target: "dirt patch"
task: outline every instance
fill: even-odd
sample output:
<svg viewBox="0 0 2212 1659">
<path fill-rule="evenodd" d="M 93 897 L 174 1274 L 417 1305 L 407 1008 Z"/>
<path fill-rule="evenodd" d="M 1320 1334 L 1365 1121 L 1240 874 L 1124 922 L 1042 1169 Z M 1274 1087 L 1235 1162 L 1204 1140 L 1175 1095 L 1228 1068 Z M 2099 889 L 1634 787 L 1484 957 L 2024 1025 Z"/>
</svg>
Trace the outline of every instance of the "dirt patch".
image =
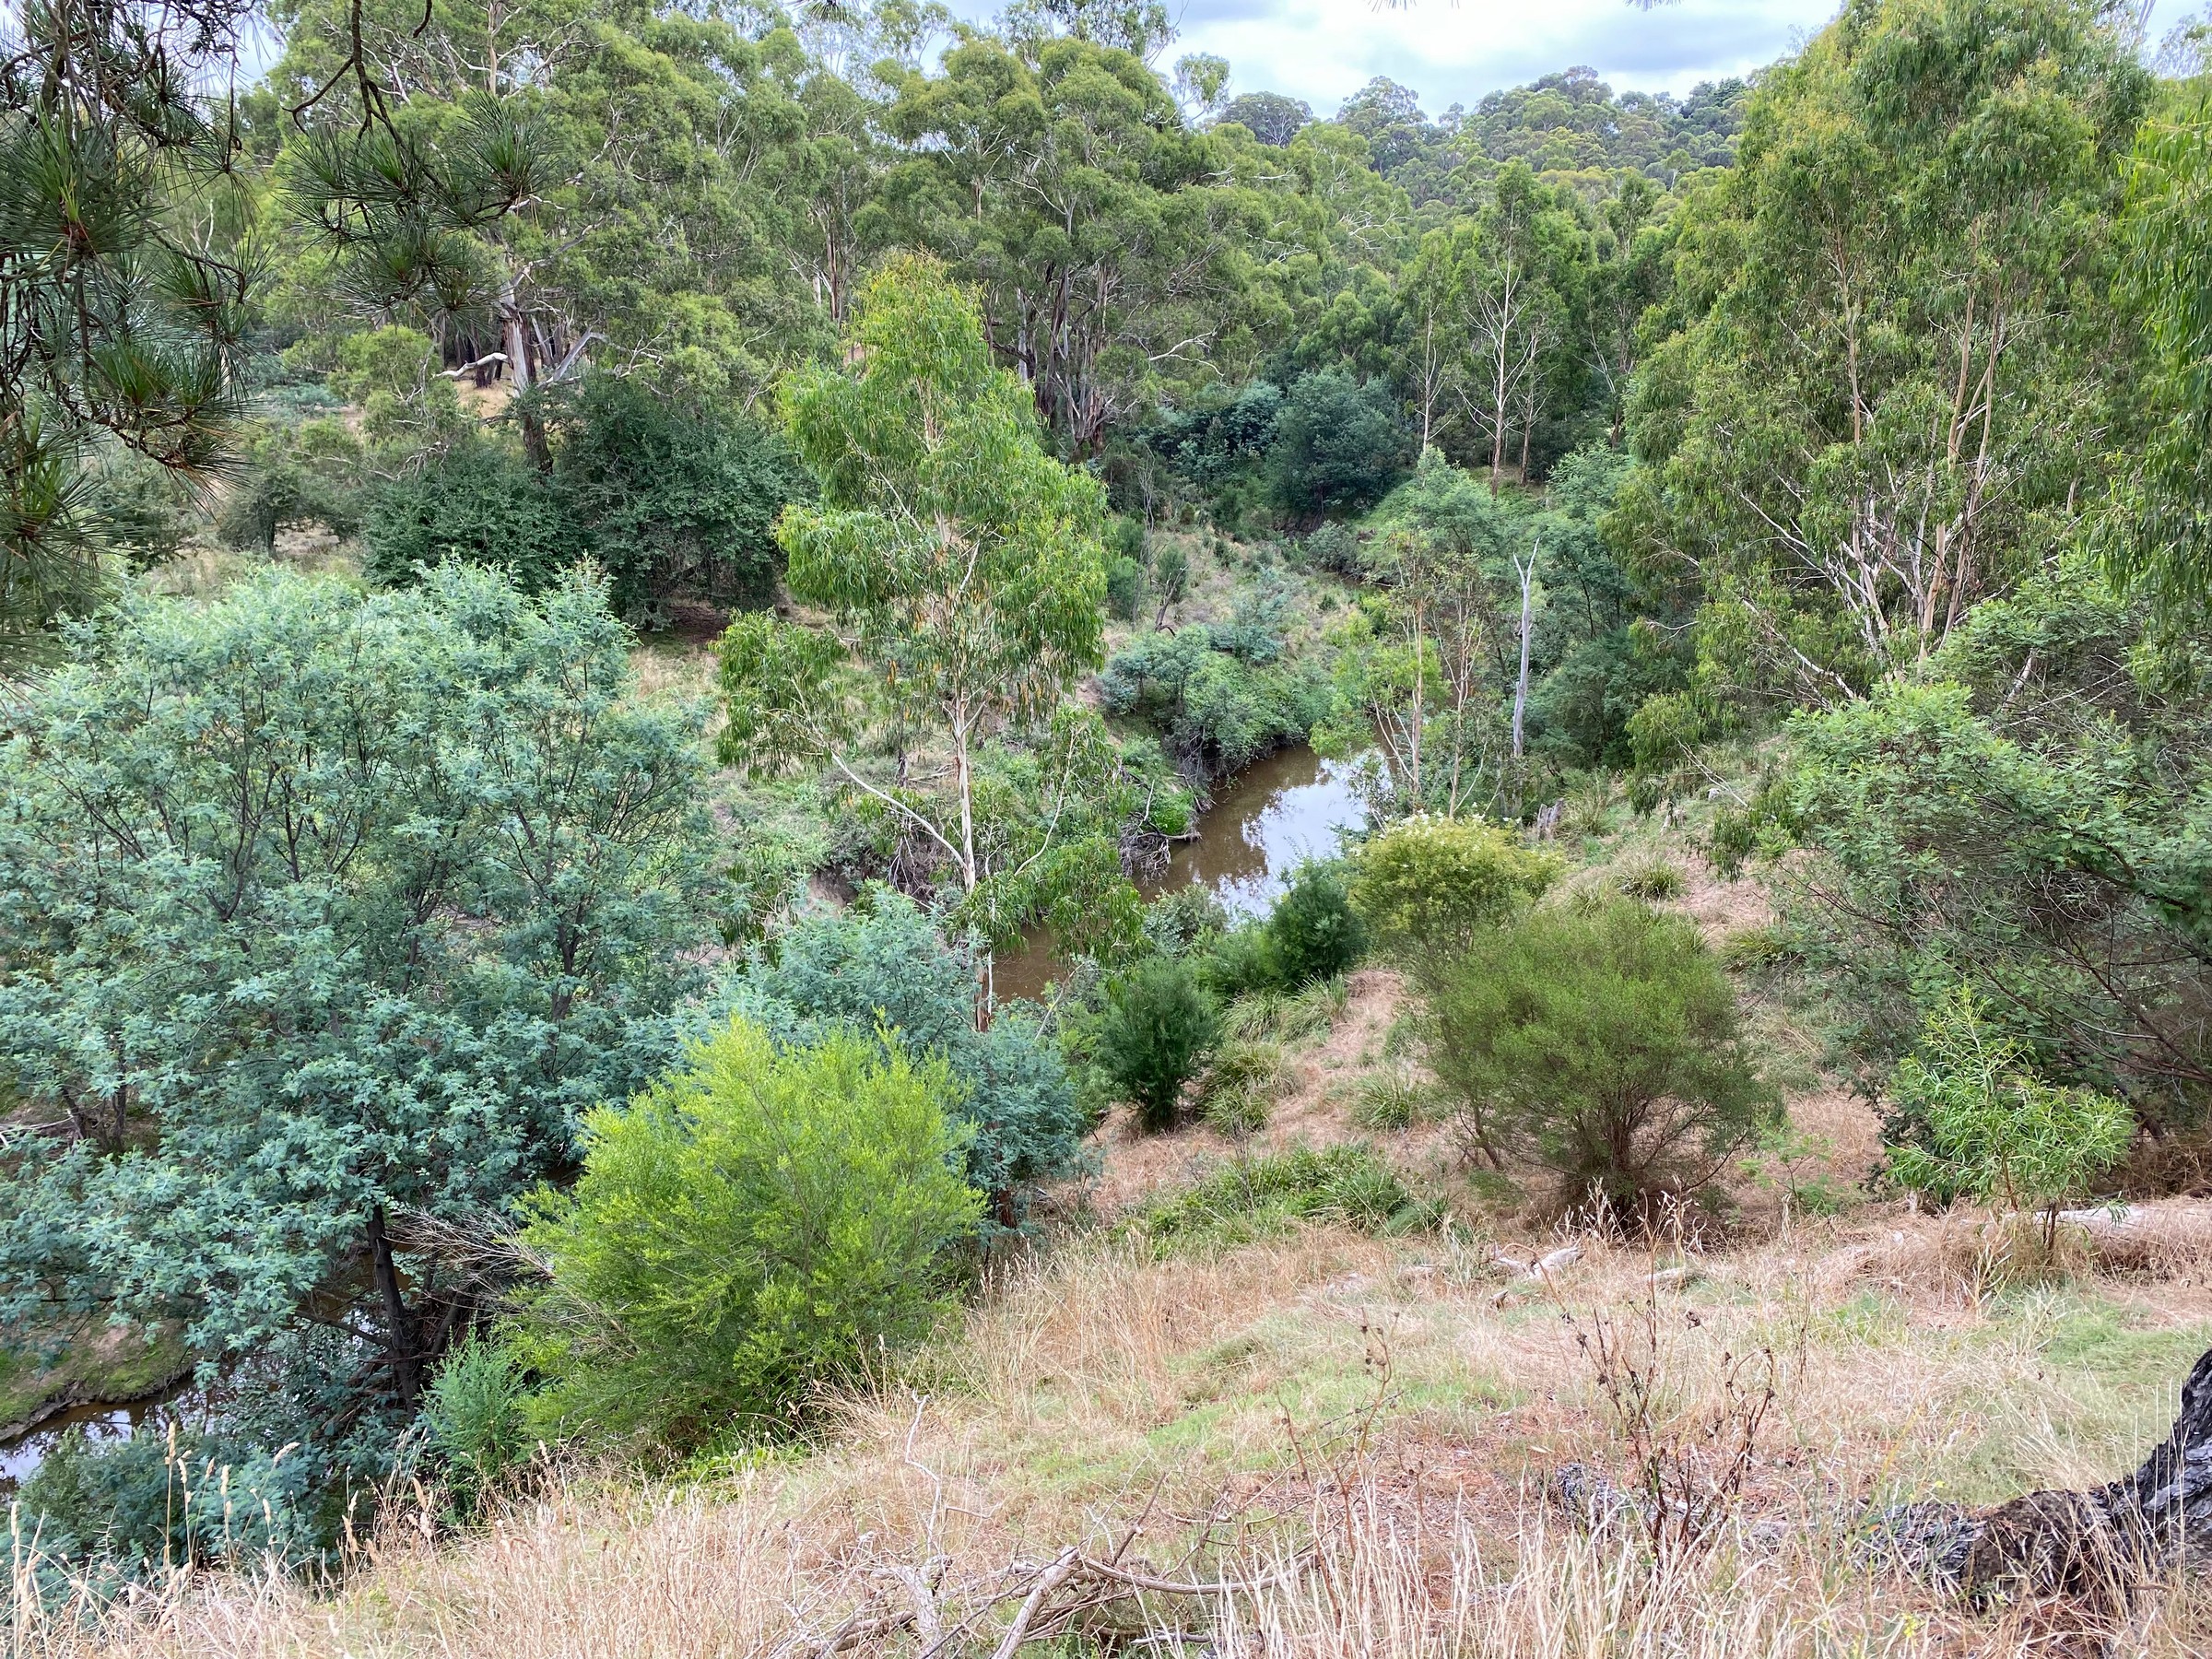
<svg viewBox="0 0 2212 1659">
<path fill-rule="evenodd" d="M 1085 1208 L 1108 1218 L 1159 1194 L 1188 1185 L 1239 1153 L 1278 1152 L 1300 1145 L 1320 1147 L 1362 1138 L 1385 1140 L 1394 1156 L 1411 1151 L 1410 1136 L 1376 1136 L 1351 1122 L 1352 1086 L 1361 1072 L 1380 1064 L 1383 1043 L 1408 994 L 1400 975 L 1388 969 L 1367 969 L 1348 976 L 1347 1008 L 1320 1040 L 1297 1047 L 1288 1055 L 1288 1079 L 1272 1101 L 1265 1126 L 1239 1141 L 1195 1119 L 1168 1134 L 1146 1134 L 1130 1109 L 1117 1109 L 1087 1142 L 1099 1167 L 1093 1175 L 1053 1194 L 1056 1209 Z"/>
</svg>

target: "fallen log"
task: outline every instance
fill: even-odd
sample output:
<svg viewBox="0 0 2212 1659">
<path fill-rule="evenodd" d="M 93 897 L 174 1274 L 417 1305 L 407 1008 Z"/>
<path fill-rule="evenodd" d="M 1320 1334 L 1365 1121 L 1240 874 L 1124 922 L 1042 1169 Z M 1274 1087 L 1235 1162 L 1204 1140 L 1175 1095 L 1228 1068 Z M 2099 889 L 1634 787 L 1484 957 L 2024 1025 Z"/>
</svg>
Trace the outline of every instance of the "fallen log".
<svg viewBox="0 0 2212 1659">
<path fill-rule="evenodd" d="M 2212 1551 L 2212 1351 L 2206 1352 L 2184 1381 L 2173 1429 L 2134 1472 L 2093 1489 L 2037 1491 L 1981 1510 L 1926 1500 L 1863 1513 L 1856 1529 L 1872 1558 L 1930 1578 L 1979 1605 L 2008 1599 L 2065 1601 L 2100 1617 L 2124 1616 L 2146 1583 Z M 1648 1518 L 1653 1500 L 1578 1463 L 1557 1471 L 1549 1488 L 1554 1500 L 1594 1532 Z M 1762 1543 L 1771 1535 L 1771 1525 L 1755 1530 Z"/>
</svg>

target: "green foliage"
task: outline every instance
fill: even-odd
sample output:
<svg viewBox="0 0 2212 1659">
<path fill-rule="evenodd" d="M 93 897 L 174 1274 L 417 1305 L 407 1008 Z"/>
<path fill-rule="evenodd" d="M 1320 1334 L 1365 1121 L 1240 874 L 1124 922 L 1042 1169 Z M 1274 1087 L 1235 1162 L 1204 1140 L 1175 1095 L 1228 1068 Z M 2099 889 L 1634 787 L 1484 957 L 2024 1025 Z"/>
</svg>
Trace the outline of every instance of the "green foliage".
<svg viewBox="0 0 2212 1659">
<path fill-rule="evenodd" d="M 1069 454 L 1098 455 L 1111 421 L 1156 406 L 1173 388 L 1206 384 L 1221 362 L 1244 357 L 1255 308 L 1253 243 L 1267 223 L 1262 193 L 1245 187 L 1221 138 L 1190 131 L 1172 94 L 1137 52 L 1117 50 L 1106 41 L 1158 40 L 1159 30 L 1112 29 L 1088 39 L 967 34 L 943 54 L 940 73 L 895 71 L 883 124 L 907 148 L 884 194 L 906 245 L 935 250 L 976 287 L 997 339 L 1053 321 L 1018 350 L 1037 416 Z"/>
<path fill-rule="evenodd" d="M 1286 1078 L 1286 1060 L 1278 1043 L 1265 1041 L 1231 1040 L 1221 1042 L 1213 1052 L 1198 1088 L 1198 1103 L 1207 1125 L 1232 1137 L 1253 1133 L 1265 1125 L 1271 1103 Z"/>
<path fill-rule="evenodd" d="M 1630 444 L 1642 461 L 1616 526 L 1653 568 L 1696 573 L 1700 689 L 1750 712 L 1783 700 L 1833 702 L 1911 665 L 1959 624 L 1973 601 L 2035 572 L 2072 539 L 2074 516 L 2140 425 L 2133 358 L 2103 294 L 2118 258 L 2114 227 L 2125 156 L 2151 89 L 2131 41 L 2095 7 L 2065 0 L 1875 0 L 1856 6 L 1754 92 L 1734 169 L 1694 194 L 1679 229 L 1675 307 L 1685 326 L 1649 356 L 1629 401 Z"/>
<path fill-rule="evenodd" d="M 1195 1075 L 1216 1041 L 1218 1028 L 1213 1006 L 1188 963 L 1173 958 L 1148 957 L 1110 986 L 1106 1006 L 1090 1033 L 1094 1058 L 1122 1097 L 1136 1106 L 1141 1124 L 1152 1133 L 1172 1128 L 1178 1113 L 1183 1085 Z"/>
<path fill-rule="evenodd" d="M 1171 542 L 1161 547 L 1155 558 L 1152 571 L 1152 585 L 1160 601 L 1157 621 L 1163 625 L 1170 611 L 1188 595 L 1189 564 L 1187 550 L 1181 543 Z"/>
<path fill-rule="evenodd" d="M 1500 923 L 1546 892 L 1560 873 L 1558 858 L 1529 849 L 1505 827 L 1479 819 L 1447 818 L 1422 815 L 1393 824 L 1360 845 L 1352 858 L 1350 893 L 1355 908 L 1373 935 L 1390 948 L 1420 953 L 1454 950 L 1479 931 Z"/>
<path fill-rule="evenodd" d="M 151 1420 L 120 1441 L 92 1441 L 77 1426 L 67 1430 L 28 1479 L 18 1500 L 27 1535 L 36 1535 L 42 1555 L 75 1564 L 96 1590 L 122 1581 L 150 1581 L 189 1566 L 265 1570 L 270 1563 L 299 1568 L 320 1560 L 330 1541 L 317 1524 L 310 1489 L 311 1460 L 246 1449 L 221 1436 L 185 1430 L 172 1440 L 159 1422 Z"/>
<path fill-rule="evenodd" d="M 2059 1086 L 2124 1095 L 2143 1122 L 2164 1126 L 2199 1123 L 2206 1107 L 2206 1037 L 2193 1013 L 2212 985 L 2212 864 L 2207 864 L 2207 735 L 2212 729 L 2200 635 L 2160 641 L 2144 594 L 2123 600 L 2078 560 L 1973 612 L 1921 679 L 1886 686 L 1865 701 L 1798 719 L 1784 806 L 1759 833 L 1794 839 L 1813 855 L 1791 908 L 1810 970 L 1834 984 L 1842 1039 L 1871 1072 L 1887 1073 L 1910 1036 L 1963 979 L 2029 1049 L 2034 1072 Z"/>
<path fill-rule="evenodd" d="M 819 504 L 794 503 L 778 523 L 793 595 L 830 612 L 851 634 L 876 716 L 890 724 L 903 750 L 910 733 L 940 733 L 955 754 L 950 797 L 939 808 L 866 782 L 847 755 L 860 689 L 830 673 L 836 645 L 799 622 L 734 630 L 724 643 L 721 678 L 734 715 L 723 741 L 724 758 L 767 768 L 821 757 L 922 834 L 955 866 L 963 895 L 973 896 L 992 873 L 977 837 L 976 765 L 981 746 L 1017 719 L 1052 716 L 1071 676 L 1099 660 L 1104 587 L 1104 500 L 1096 482 L 1044 452 L 1028 394 L 1015 376 L 992 364 L 976 300 L 929 261 L 909 257 L 889 265 L 867 287 L 851 335 L 859 359 L 856 372 L 818 368 L 786 382 L 782 399 L 798 451 L 823 484 Z"/>
<path fill-rule="evenodd" d="M 589 546 L 553 480 L 507 447 L 488 439 L 473 438 L 430 459 L 419 470 L 387 482 L 374 492 L 364 524 L 365 571 L 371 580 L 385 586 L 406 586 L 424 572 L 452 559 L 495 570 L 526 594 L 553 589 L 589 553 Z"/>
<path fill-rule="evenodd" d="M 1117 555 L 1106 569 L 1106 604 L 1108 614 L 1122 622 L 1134 622 L 1142 611 L 1147 592 L 1144 568 L 1132 559 Z"/>
<path fill-rule="evenodd" d="M 75 659 L 16 704 L 0 791 L 0 1065 L 69 1137 L 34 1137 L 0 1171 L 0 1287 L 9 1323 L 95 1305 L 146 1321 L 178 1320 L 201 1358 L 253 1356 L 299 1327 L 311 1299 L 321 1317 L 356 1319 L 384 1346 L 341 1367 L 357 1397 L 325 1403 L 334 1417 L 357 1420 L 386 1386 L 410 1399 L 442 1323 L 438 1304 L 408 1306 L 388 1218 L 414 1213 L 465 1226 L 568 1164 L 575 1113 L 641 1082 L 669 1053 L 668 1015 L 695 984 L 704 830 L 697 725 L 674 711 L 633 700 L 625 632 L 595 584 L 574 580 L 533 603 L 489 572 L 448 566 L 412 591 L 365 597 L 338 584 L 270 574 L 199 606 L 132 596 L 73 637 Z"/>
<path fill-rule="evenodd" d="M 520 1359 L 508 1345 L 473 1335 L 451 1350 L 428 1388 L 422 1418 L 426 1447 L 441 1464 L 451 1495 L 464 1515 L 477 1512 L 488 1494 L 530 1456 L 535 1442 L 527 1432 L 526 1409 L 530 1389 Z"/>
<path fill-rule="evenodd" d="M 2046 1211 L 2046 1230 L 2067 1201 L 2087 1195 L 2090 1182 L 2124 1159 L 2134 1138 L 2134 1119 L 2124 1102 L 2091 1091 L 2052 1087 L 2028 1071 L 2024 1047 L 1989 1027 L 1970 986 L 1962 984 L 1930 1013 L 1917 1053 L 1900 1063 L 1893 1082 L 1897 1108 L 1886 1121 L 1891 1174 L 1901 1184 L 1946 1201 L 1960 1196 L 2000 1202 L 2008 1209 Z"/>
<path fill-rule="evenodd" d="M 285 411 L 272 409 L 244 434 L 239 445 L 240 472 L 227 485 L 217 516 L 217 533 L 230 546 L 273 552 L 278 530 L 314 524 L 343 538 L 360 530 L 364 500 L 360 445 L 341 420 L 325 415 L 295 421 Z"/>
<path fill-rule="evenodd" d="M 2206 462 L 2212 441 L 2212 308 L 2207 302 L 2206 190 L 2212 178 L 2212 111 L 2201 84 L 2176 111 L 2156 112 L 2138 130 L 2128 172 L 2128 194 L 2119 229 L 2124 253 L 2117 288 L 2134 323 L 2147 338 L 2150 371 L 2140 393 L 2150 420 L 2139 452 L 2113 480 L 2111 508 L 2096 528 L 2107 569 L 2118 585 L 2142 584 L 2159 611 L 2171 615 L 2201 606 L 2212 587 L 2212 482 Z"/>
<path fill-rule="evenodd" d="M 1429 1001 L 1429 1065 L 1475 1140 L 1495 1162 L 1511 1153 L 1554 1171 L 1570 1200 L 1596 1196 L 1623 1208 L 1701 1189 L 1774 1115 L 1777 1103 L 1745 1051 L 1734 992 L 1691 923 L 1623 900 L 1589 908 L 1537 910 L 1509 925 L 1475 935 L 1458 959 L 1437 971 Z"/>
<path fill-rule="evenodd" d="M 1077 1161 L 1085 1128 L 1058 1046 L 1045 1033 L 1040 1009 L 1022 1001 L 1001 1003 L 985 1030 L 975 1029 L 978 968 L 971 953 L 948 946 L 918 905 L 896 893 L 876 888 L 842 913 L 806 912 L 758 950 L 724 994 L 730 1006 L 785 1044 L 812 1044 L 839 1030 L 870 1040 L 883 1034 L 919 1062 L 942 1062 L 958 1090 L 946 1107 L 963 1126 L 968 1182 L 997 1200 L 999 1221 L 1013 1226 L 1030 1186 L 1065 1175 Z"/>
<path fill-rule="evenodd" d="M 555 486 L 584 547 L 612 579 L 614 601 L 625 616 L 654 620 L 669 598 L 688 594 L 724 604 L 765 605 L 782 563 L 774 532 L 784 505 L 808 493 L 798 464 L 781 436 L 704 398 L 664 396 L 636 377 L 594 372 L 572 399 L 554 407 Z"/>
<path fill-rule="evenodd" d="M 243 7 L 230 0 L 190 0 L 156 28 L 130 0 L 91 0 L 88 5 L 21 9 L 10 14 L 6 65 L 0 76 L 0 267 L 6 271 L 7 348 L 0 354 L 0 678 L 10 678 L 53 654 L 55 620 L 94 609 L 108 587 L 100 559 L 124 526 L 92 471 L 108 443 L 121 443 L 181 482 L 206 482 L 218 465 L 241 400 L 235 370 L 250 318 L 236 209 L 244 188 L 231 162 L 232 135 L 212 120 L 200 89 L 235 76 Z"/>
<path fill-rule="evenodd" d="M 1381 383 L 1358 382 L 1346 371 L 1331 368 L 1300 377 L 1285 400 L 1267 452 L 1266 475 L 1271 500 L 1284 514 L 1300 522 L 1361 512 L 1381 500 L 1404 472 L 1411 445 L 1396 399 Z"/>
<path fill-rule="evenodd" d="M 1266 925 L 1275 972 L 1282 983 L 1294 990 L 1336 978 L 1356 964 L 1367 945 L 1365 928 L 1351 901 L 1341 862 L 1313 861 L 1298 867 L 1271 912 Z"/>
<path fill-rule="evenodd" d="M 1406 1232 L 1434 1224 L 1435 1211 L 1414 1197 L 1387 1159 L 1364 1144 L 1316 1149 L 1305 1147 L 1230 1164 L 1181 1194 L 1155 1202 L 1132 1220 L 1131 1228 L 1159 1251 L 1220 1248 L 1280 1234 L 1303 1222 L 1331 1223 L 1371 1234 Z"/>
<path fill-rule="evenodd" d="M 689 1052 L 683 1068 L 621 1107 L 601 1107 L 586 1118 L 583 1169 L 571 1192 L 540 1194 L 524 1236 L 549 1270 L 512 1324 L 515 1349 L 547 1382 L 531 1403 L 535 1422 L 589 1442 L 688 1450 L 724 1437 L 754 1439 L 790 1429 L 819 1385 L 855 1381 L 883 1356 L 925 1336 L 947 1307 L 948 1247 L 976 1227 L 980 1199 L 956 1174 L 961 1139 L 946 1110 L 958 1089 L 942 1062 L 918 1063 L 847 1031 L 831 1032 L 816 1044 L 779 1048 L 760 1028 L 735 1020 Z"/>
<path fill-rule="evenodd" d="M 665 624 L 668 601 L 690 595 L 723 604 L 764 604 L 781 561 L 773 533 L 783 505 L 806 494 L 795 461 L 780 437 L 702 401 L 667 399 L 632 378 L 597 372 L 550 403 L 550 471 L 486 438 L 465 438 L 381 488 L 367 524 L 369 574 L 385 584 L 405 584 L 418 568 L 450 558 L 499 567 L 531 593 L 551 586 L 574 563 L 588 557 L 610 577 L 613 601 L 623 617 L 649 625 Z"/>
<path fill-rule="evenodd" d="M 1653 855 L 1626 863 L 1616 874 L 1616 885 L 1618 891 L 1630 899 L 1653 903 L 1677 900 L 1685 893 L 1687 881 L 1679 866 L 1663 856 Z"/>
<path fill-rule="evenodd" d="M 1707 720 L 1691 695 L 1672 690 L 1646 698 L 1627 723 L 1626 732 L 1637 767 L 1644 771 L 1660 771 L 1674 766 L 1695 742 L 1705 735 Z"/>
<path fill-rule="evenodd" d="M 1100 703 L 1109 713 L 1143 715 L 1159 726 L 1169 749 L 1188 767 L 1211 777 L 1230 776 L 1274 750 L 1306 738 L 1330 706 L 1330 689 L 1312 665 L 1293 661 L 1254 662 L 1253 655 L 1273 656 L 1264 619 L 1247 615 L 1242 634 L 1199 625 L 1142 635 L 1112 658 L 1100 680 Z M 1218 647 L 1218 635 L 1243 647 L 1243 654 Z"/>
</svg>

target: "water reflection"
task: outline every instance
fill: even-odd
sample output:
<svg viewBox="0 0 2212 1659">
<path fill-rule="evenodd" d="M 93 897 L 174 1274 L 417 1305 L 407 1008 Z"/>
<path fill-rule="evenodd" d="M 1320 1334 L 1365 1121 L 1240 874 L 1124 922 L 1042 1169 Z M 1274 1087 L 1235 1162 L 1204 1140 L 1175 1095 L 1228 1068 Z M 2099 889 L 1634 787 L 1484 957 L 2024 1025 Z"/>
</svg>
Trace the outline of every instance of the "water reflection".
<svg viewBox="0 0 2212 1659">
<path fill-rule="evenodd" d="M 1200 837 L 1174 847 L 1166 872 L 1146 888 L 1147 898 L 1196 882 L 1211 888 L 1233 917 L 1249 918 L 1265 914 L 1283 890 L 1289 873 L 1304 861 L 1335 854 L 1344 833 L 1359 831 L 1366 823 L 1366 806 L 1353 788 L 1354 762 L 1324 759 L 1303 745 L 1265 758 L 1221 787 L 1211 808 L 1199 819 Z"/>
<path fill-rule="evenodd" d="M 97 1443 L 127 1441 L 136 1427 L 159 1408 L 159 1399 L 151 1398 L 122 1405 L 100 1404 L 73 1406 L 47 1419 L 31 1430 L 0 1445 L 0 1498 L 11 1494 L 38 1468 L 71 1427 L 80 1429 L 88 1441 Z"/>
<path fill-rule="evenodd" d="M 1265 913 L 1284 889 L 1289 873 L 1308 859 L 1334 855 L 1343 834 L 1365 828 L 1366 805 L 1353 788 L 1356 762 L 1325 760 L 1302 744 L 1268 756 L 1218 787 L 1212 806 L 1197 819 L 1198 839 L 1175 845 L 1165 871 L 1140 886 L 1147 900 L 1194 883 L 1209 888 L 1234 918 L 1254 918 Z M 1043 929 L 1030 929 L 1020 950 L 1001 954 L 994 969 L 998 997 L 1038 997 L 1062 974 Z"/>
</svg>

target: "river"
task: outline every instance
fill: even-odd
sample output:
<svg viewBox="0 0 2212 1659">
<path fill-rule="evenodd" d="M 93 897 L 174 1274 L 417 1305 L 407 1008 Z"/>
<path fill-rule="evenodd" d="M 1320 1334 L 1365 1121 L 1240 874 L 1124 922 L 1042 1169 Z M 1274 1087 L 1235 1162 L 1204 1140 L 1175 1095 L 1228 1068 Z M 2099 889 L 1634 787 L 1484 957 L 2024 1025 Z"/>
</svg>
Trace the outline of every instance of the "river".
<svg viewBox="0 0 2212 1659">
<path fill-rule="evenodd" d="M 1354 762 L 1324 759 L 1305 745 L 1277 751 L 1218 786 L 1211 806 L 1196 819 L 1197 839 L 1175 844 L 1164 872 L 1139 886 L 1147 900 L 1197 882 L 1210 888 L 1235 919 L 1263 916 L 1284 889 L 1288 873 L 1309 859 L 1335 854 L 1342 832 L 1359 830 L 1366 823 L 1366 806 L 1353 786 Z M 1040 996 L 1061 971 L 1043 930 L 1032 929 L 1020 951 L 1001 954 L 994 968 L 998 997 Z"/>
</svg>

